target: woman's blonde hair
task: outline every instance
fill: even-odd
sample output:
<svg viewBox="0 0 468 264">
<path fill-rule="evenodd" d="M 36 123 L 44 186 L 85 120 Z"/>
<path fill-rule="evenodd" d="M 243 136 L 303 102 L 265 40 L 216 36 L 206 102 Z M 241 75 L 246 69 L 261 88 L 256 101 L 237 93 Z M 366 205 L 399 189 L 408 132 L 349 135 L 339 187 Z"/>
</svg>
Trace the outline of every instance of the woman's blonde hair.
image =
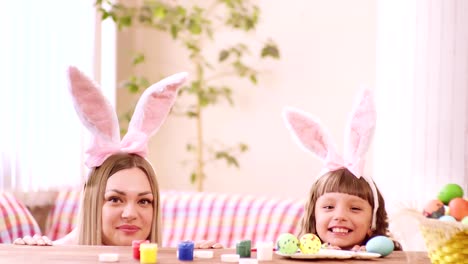
<svg viewBox="0 0 468 264">
<path fill-rule="evenodd" d="M 155 173 L 150 163 L 142 157 L 134 154 L 122 153 L 117 153 L 106 159 L 101 166 L 94 168 L 90 171 L 88 179 L 84 187 L 78 221 L 77 225 L 78 229 L 78 245 L 102 245 L 102 210 L 105 190 L 108 178 L 119 171 L 136 167 L 140 169 L 147 175 L 154 199 L 153 206 L 153 217 L 150 234 L 147 239 L 154 243 L 161 244 L 161 224 L 160 201 L 159 188 Z"/>
<path fill-rule="evenodd" d="M 315 222 L 315 205 L 319 197 L 326 193 L 332 192 L 345 193 L 351 195 L 357 196 L 369 202 L 372 208 L 374 208 L 374 198 L 372 190 L 367 181 L 363 178 L 358 178 L 351 173 L 348 169 L 344 168 L 330 172 L 320 177 L 312 186 L 310 193 L 310 198 L 305 207 L 305 213 L 302 219 L 301 234 L 310 233 L 317 234 Z M 376 228 L 370 236 L 366 237 L 362 244 L 364 244 L 372 237 L 380 235 L 389 235 L 388 224 L 388 218 L 383 197 L 376 186 L 379 207 L 376 214 Z"/>
</svg>

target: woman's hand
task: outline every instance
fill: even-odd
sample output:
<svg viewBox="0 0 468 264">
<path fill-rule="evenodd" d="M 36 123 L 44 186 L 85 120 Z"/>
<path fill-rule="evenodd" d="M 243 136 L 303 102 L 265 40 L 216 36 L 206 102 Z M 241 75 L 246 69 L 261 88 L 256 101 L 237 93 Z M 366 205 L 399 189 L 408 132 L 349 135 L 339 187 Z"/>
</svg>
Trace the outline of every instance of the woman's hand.
<svg viewBox="0 0 468 264">
<path fill-rule="evenodd" d="M 208 240 L 199 240 L 194 243 L 194 248 L 197 249 L 219 249 L 224 248 L 223 245 L 214 241 Z"/>
<path fill-rule="evenodd" d="M 46 246 L 52 246 L 53 244 L 53 242 L 46 236 L 42 236 L 37 234 L 32 237 L 28 235 L 23 237 L 24 238 L 18 238 L 12 243 L 15 245 L 27 245 Z"/>
</svg>

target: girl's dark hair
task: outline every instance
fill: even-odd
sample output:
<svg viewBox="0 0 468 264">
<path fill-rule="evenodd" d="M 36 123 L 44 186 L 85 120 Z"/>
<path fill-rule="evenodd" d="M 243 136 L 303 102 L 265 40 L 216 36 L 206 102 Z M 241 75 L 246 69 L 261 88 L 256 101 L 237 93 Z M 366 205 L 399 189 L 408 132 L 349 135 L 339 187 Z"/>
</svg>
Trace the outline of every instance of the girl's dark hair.
<svg viewBox="0 0 468 264">
<path fill-rule="evenodd" d="M 374 206 L 374 199 L 371 187 L 370 187 L 368 182 L 362 177 L 358 178 L 351 173 L 348 169 L 344 168 L 328 173 L 320 177 L 312 186 L 310 193 L 309 199 L 305 206 L 305 212 L 302 219 L 301 229 L 300 234 L 310 233 L 317 234 L 315 223 L 315 205 L 319 197 L 326 193 L 332 192 L 345 193 L 351 195 L 357 196 L 369 202 L 373 210 Z M 385 202 L 379 190 L 376 185 L 379 207 L 376 214 L 376 229 L 372 231 L 371 235 L 365 238 L 362 244 L 365 245 L 370 238 L 381 235 L 390 236 L 388 228 L 388 218 L 385 206 Z M 400 244 L 395 242 L 396 249 L 401 249 Z"/>
</svg>

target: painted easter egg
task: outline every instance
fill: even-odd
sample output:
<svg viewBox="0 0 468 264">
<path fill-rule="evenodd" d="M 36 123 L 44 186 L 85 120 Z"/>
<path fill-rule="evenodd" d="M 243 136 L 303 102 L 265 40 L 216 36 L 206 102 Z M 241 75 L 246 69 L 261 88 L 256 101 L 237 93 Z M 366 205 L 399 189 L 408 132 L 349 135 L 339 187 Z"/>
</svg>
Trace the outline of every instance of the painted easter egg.
<svg viewBox="0 0 468 264">
<path fill-rule="evenodd" d="M 429 218 L 432 218 L 437 219 L 443 215 L 445 214 L 445 208 L 443 203 L 439 200 L 435 199 L 436 200 L 431 200 L 431 201 L 427 203 L 423 210 L 423 215 Z"/>
<path fill-rule="evenodd" d="M 276 245 L 279 252 L 285 254 L 292 254 L 296 253 L 299 247 L 299 241 L 295 235 L 288 233 L 283 233 L 278 237 Z"/>
<path fill-rule="evenodd" d="M 446 215 L 442 216 L 438 219 L 442 221 L 455 222 L 457 221 L 453 216 L 449 215 Z"/>
<path fill-rule="evenodd" d="M 307 254 L 314 254 L 318 252 L 320 250 L 321 246 L 321 241 L 318 236 L 315 235 L 310 233 L 305 234 L 300 237 L 299 241 L 299 248 L 302 253 Z"/>
<path fill-rule="evenodd" d="M 388 255 L 393 252 L 394 248 L 394 242 L 389 238 L 385 236 L 378 236 L 371 238 L 366 244 L 366 251 L 369 252 L 373 253 L 377 253 L 384 257 Z"/>
<path fill-rule="evenodd" d="M 450 213 L 450 215 L 454 217 L 457 221 L 461 221 L 464 217 L 468 216 L 468 201 L 462 198 L 457 197 L 457 198 L 452 199 L 449 203 Z"/>
<path fill-rule="evenodd" d="M 468 216 L 465 216 L 462 220 L 461 222 L 466 225 L 468 225 Z"/>
<path fill-rule="evenodd" d="M 459 197 L 463 197 L 463 189 L 457 184 L 451 183 L 444 186 L 439 193 L 437 198 L 446 205 L 453 199 Z"/>
</svg>

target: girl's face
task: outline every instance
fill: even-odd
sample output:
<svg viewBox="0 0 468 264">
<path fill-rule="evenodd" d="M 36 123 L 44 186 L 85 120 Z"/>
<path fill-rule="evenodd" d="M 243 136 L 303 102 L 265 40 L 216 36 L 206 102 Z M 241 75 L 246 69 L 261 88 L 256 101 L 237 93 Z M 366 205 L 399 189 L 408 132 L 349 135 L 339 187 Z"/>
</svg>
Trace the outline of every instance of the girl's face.
<svg viewBox="0 0 468 264">
<path fill-rule="evenodd" d="M 330 243 L 331 245 L 340 247 L 342 249 L 349 249 L 356 245 L 361 245 L 366 236 L 371 232 L 372 209 L 370 204 L 365 200 L 357 196 L 341 193 L 326 193 L 318 198 L 315 207 L 315 215 L 317 235 L 321 238 L 322 242 Z"/>
<path fill-rule="evenodd" d="M 148 238 L 150 233 L 153 215 L 153 202 L 154 198 L 152 192 L 149 181 L 145 173 L 140 168 L 132 168 L 119 171 L 114 174 L 108 179 L 104 196 L 104 201 L 102 211 L 102 235 L 103 244 L 108 245 L 128 246 L 132 244 L 132 240 L 143 240 Z"/>
</svg>

